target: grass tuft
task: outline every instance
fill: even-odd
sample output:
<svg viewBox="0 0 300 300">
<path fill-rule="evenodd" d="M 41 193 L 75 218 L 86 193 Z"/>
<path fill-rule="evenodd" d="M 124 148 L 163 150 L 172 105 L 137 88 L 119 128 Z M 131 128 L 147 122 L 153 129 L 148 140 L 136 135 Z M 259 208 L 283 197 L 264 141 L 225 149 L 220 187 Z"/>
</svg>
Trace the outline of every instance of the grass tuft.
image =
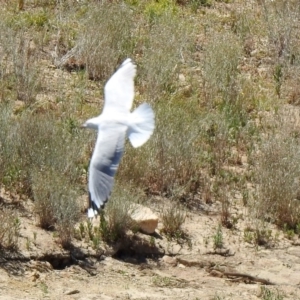
<svg viewBox="0 0 300 300">
<path fill-rule="evenodd" d="M 10 209 L 8 209 L 2 206 L 1 208 L 0 206 L 0 217 L 1 221 L 0 230 L 0 247 L 12 250 L 16 250 L 18 247 L 18 240 L 20 233 L 20 221 L 16 213 Z"/>
</svg>

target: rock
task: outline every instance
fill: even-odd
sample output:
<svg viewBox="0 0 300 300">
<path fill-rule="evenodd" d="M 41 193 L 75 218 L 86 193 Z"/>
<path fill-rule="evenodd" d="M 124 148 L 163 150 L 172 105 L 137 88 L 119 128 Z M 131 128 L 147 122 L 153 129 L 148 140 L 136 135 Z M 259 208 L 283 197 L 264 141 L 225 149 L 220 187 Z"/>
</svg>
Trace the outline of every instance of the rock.
<svg viewBox="0 0 300 300">
<path fill-rule="evenodd" d="M 137 225 L 140 230 L 145 233 L 150 234 L 154 233 L 156 228 L 157 228 L 158 223 L 158 219 L 157 215 L 154 214 L 151 209 L 139 204 L 135 204 L 131 207 L 131 211 L 130 214 L 131 218 Z"/>
<path fill-rule="evenodd" d="M 182 264 L 179 264 L 176 266 L 183 269 L 187 267 Z"/>
<path fill-rule="evenodd" d="M 76 289 L 75 290 L 71 290 L 64 293 L 67 295 L 72 295 L 80 293 L 80 291 Z"/>
<path fill-rule="evenodd" d="M 179 81 L 181 85 L 184 84 L 185 84 L 186 80 L 184 75 L 183 74 L 179 74 Z"/>
<path fill-rule="evenodd" d="M 167 256 L 169 255 L 165 255 L 162 257 L 162 261 L 166 264 L 173 266 L 173 267 L 177 265 L 177 259 L 175 257 Z"/>
</svg>

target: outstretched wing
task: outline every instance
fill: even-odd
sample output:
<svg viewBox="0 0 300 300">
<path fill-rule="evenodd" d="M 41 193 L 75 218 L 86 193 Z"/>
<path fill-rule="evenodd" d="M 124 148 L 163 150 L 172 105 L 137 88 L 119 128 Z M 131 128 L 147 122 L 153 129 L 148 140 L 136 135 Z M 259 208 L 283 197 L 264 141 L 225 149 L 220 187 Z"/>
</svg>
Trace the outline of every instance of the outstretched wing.
<svg viewBox="0 0 300 300">
<path fill-rule="evenodd" d="M 116 72 L 112 76 L 106 84 L 104 89 L 105 95 L 105 101 L 103 111 L 104 115 L 108 111 L 112 112 L 117 111 L 124 111 L 129 112 L 132 106 L 133 101 L 134 97 L 134 78 L 136 74 L 136 66 L 132 62 L 130 58 L 129 58 L 124 61 Z"/>
<path fill-rule="evenodd" d="M 111 193 L 114 181 L 114 176 L 116 172 L 123 153 L 127 126 L 112 122 L 101 123 L 98 131 L 98 135 L 95 148 L 91 160 L 89 168 L 89 180 L 88 184 L 89 190 L 89 199 L 90 205 L 87 216 L 92 217 L 102 208 L 103 208 Z"/>
</svg>

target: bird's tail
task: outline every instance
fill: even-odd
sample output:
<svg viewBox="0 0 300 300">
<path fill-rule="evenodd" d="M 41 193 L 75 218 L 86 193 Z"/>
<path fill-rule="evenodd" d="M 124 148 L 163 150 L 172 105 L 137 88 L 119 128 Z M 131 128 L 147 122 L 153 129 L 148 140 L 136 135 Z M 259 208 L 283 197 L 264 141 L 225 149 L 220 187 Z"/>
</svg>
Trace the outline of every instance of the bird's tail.
<svg viewBox="0 0 300 300">
<path fill-rule="evenodd" d="M 153 132 L 154 128 L 154 113 L 151 107 L 147 103 L 143 103 L 136 109 L 131 113 L 130 126 L 129 125 L 128 136 L 130 141 L 133 147 L 137 147 L 141 146 L 149 139 Z"/>
</svg>

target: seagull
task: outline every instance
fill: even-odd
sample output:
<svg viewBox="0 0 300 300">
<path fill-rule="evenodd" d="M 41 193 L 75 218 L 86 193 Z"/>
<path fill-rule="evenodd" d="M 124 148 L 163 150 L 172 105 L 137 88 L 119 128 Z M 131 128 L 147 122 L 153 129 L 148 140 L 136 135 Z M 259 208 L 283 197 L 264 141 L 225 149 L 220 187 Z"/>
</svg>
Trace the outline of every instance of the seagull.
<svg viewBox="0 0 300 300">
<path fill-rule="evenodd" d="M 104 89 L 104 95 L 105 99 L 102 114 L 86 121 L 81 127 L 93 129 L 98 131 L 95 147 L 90 162 L 88 179 L 89 201 L 88 218 L 93 218 L 103 209 L 111 193 L 114 182 L 114 177 L 124 151 L 125 138 L 128 137 L 133 147 L 136 148 L 141 146 L 149 139 L 153 132 L 155 126 L 154 119 L 154 112 L 149 104 L 143 103 L 132 112 L 130 112 L 134 97 L 134 78 L 136 74 L 136 66 L 129 57 L 127 58 L 107 82 Z"/>
</svg>

